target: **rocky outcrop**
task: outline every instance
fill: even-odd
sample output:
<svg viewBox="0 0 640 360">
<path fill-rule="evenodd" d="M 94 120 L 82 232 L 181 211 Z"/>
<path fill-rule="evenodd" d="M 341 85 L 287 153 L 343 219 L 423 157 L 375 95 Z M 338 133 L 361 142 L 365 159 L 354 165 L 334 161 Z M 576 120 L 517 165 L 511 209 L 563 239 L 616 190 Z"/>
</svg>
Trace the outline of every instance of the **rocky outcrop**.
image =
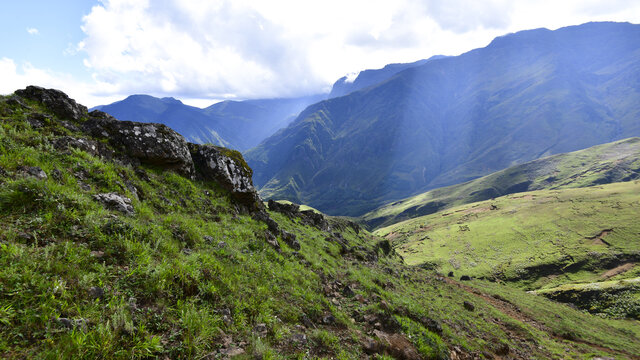
<svg viewBox="0 0 640 360">
<path fill-rule="evenodd" d="M 411 360 L 419 360 L 422 358 L 411 343 L 404 335 L 397 333 L 391 334 L 378 330 L 373 330 L 377 340 L 377 345 L 375 349 L 377 353 L 385 353 L 391 355 L 396 359 Z"/>
<path fill-rule="evenodd" d="M 39 102 L 59 118 L 58 123 L 73 133 L 83 132 L 95 139 L 85 139 L 75 136 L 62 136 L 56 139 L 53 144 L 58 150 L 67 151 L 71 148 L 76 148 L 104 158 L 116 158 L 132 164 L 143 163 L 174 171 L 188 178 L 217 182 L 223 188 L 229 191 L 238 204 L 250 213 L 264 211 L 264 207 L 253 185 L 252 178 L 253 173 L 239 152 L 218 146 L 189 144 L 185 141 L 184 137 L 165 125 L 161 124 L 120 121 L 101 111 L 87 112 L 87 108 L 78 104 L 61 91 L 34 86 L 29 86 L 25 89 L 16 91 L 14 96 L 8 99 L 26 109 L 30 109 L 25 99 Z M 39 119 L 34 118 L 30 123 L 35 127 L 41 127 L 51 121 L 50 117 Z M 98 139 L 107 139 L 108 146 L 104 141 Z"/>
<path fill-rule="evenodd" d="M 165 125 L 161 124 L 120 121 L 101 111 L 92 111 L 89 115 L 89 120 L 83 123 L 82 130 L 94 137 L 108 139 L 110 144 L 127 155 L 136 159 L 143 163 L 154 165 L 173 170 L 187 177 L 194 178 L 193 162 L 186 141 L 182 136 Z"/>
<path fill-rule="evenodd" d="M 105 158 L 104 153 L 107 151 L 101 146 L 101 144 L 94 140 L 88 139 L 77 138 L 69 136 L 63 136 L 53 141 L 53 145 L 56 150 L 69 152 L 73 148 L 81 150 L 86 152 L 94 156 L 98 156 L 101 155 Z M 112 156 L 105 156 L 109 158 Z"/>
<path fill-rule="evenodd" d="M 269 210 L 281 213 L 291 218 L 295 217 L 300 218 L 303 224 L 315 227 L 323 231 L 329 231 L 331 228 L 329 223 L 325 216 L 312 210 L 308 210 L 300 211 L 300 206 L 292 203 L 290 204 L 277 202 L 271 199 L 268 203 Z"/>
<path fill-rule="evenodd" d="M 215 181 L 228 191 L 244 206 L 251 210 L 262 210 L 264 207 L 254 187 L 252 180 L 252 171 L 248 166 L 239 152 L 221 147 L 210 145 L 200 145 L 188 143 L 188 147 L 195 166 L 197 177 L 203 180 L 211 180 Z"/>
<path fill-rule="evenodd" d="M 15 94 L 20 97 L 26 99 L 37 101 L 41 103 L 45 106 L 55 115 L 61 119 L 79 121 L 87 116 L 87 108 L 84 106 L 76 103 L 76 101 L 70 98 L 64 93 L 58 90 L 44 88 L 36 86 L 29 86 L 25 89 L 16 91 Z"/>
</svg>

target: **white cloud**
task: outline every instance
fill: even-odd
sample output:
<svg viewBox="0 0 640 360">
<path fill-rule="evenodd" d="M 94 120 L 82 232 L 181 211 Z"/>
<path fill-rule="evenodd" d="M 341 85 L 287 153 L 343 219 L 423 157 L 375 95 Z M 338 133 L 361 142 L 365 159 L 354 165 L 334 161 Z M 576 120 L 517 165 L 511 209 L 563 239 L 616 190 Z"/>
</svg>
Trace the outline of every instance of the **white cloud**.
<svg viewBox="0 0 640 360">
<path fill-rule="evenodd" d="M 352 72 L 346 75 L 345 83 L 353 83 L 356 79 L 360 73 L 361 72 Z"/>
<path fill-rule="evenodd" d="M 32 28 L 30 27 L 26 29 L 27 33 L 31 35 L 35 35 L 39 34 L 39 30 L 36 28 Z"/>
<path fill-rule="evenodd" d="M 103 0 L 83 20 L 84 40 L 77 46 L 80 52 L 86 54 L 85 64 L 94 74 L 95 80 L 117 94 L 148 93 L 198 99 L 237 97 L 242 98 L 298 95 L 320 91 L 346 73 L 383 66 L 388 63 L 413 61 L 437 54 L 454 55 L 488 44 L 493 38 L 508 32 L 540 27 L 554 28 L 595 20 L 607 20 L 640 22 L 640 4 L 621 0 L 537 0 L 326 0 L 320 1 L 266 0 Z"/>
<path fill-rule="evenodd" d="M 265 19 L 260 13 L 238 1 L 202 2 L 195 6 L 195 2 L 173 1 L 157 1 L 152 8 L 148 3 L 137 1 L 112 1 L 94 8 L 84 19 L 83 29 L 87 36 L 79 47 L 88 54 L 85 64 L 96 73 L 98 79 L 115 84 L 122 89 L 133 92 L 176 93 L 186 96 L 194 95 L 220 97 L 230 93 L 245 96 L 266 96 L 272 93 L 294 94 L 313 91 L 321 85 L 322 81 L 309 72 L 309 66 L 304 57 L 304 50 L 298 48 L 301 44 L 287 35 L 279 26 Z"/>
<path fill-rule="evenodd" d="M 83 105 L 92 106 L 115 101 L 121 99 L 122 95 L 116 94 L 112 86 L 106 83 L 84 83 L 76 81 L 70 74 L 57 73 L 50 70 L 37 68 L 29 63 L 25 63 L 20 66 L 17 65 L 13 59 L 2 57 L 0 60 L 0 94 L 9 94 L 14 92 L 15 90 L 24 88 L 29 85 L 35 85 L 50 88 L 58 89 L 66 93 Z"/>
<path fill-rule="evenodd" d="M 514 6 L 514 0 L 488 0 L 484 1 L 452 0 L 445 1 L 437 0 L 431 0 L 427 2 L 426 12 L 444 29 L 450 30 L 459 33 L 465 33 L 479 28 L 494 29 L 504 29 L 508 27 L 511 19 L 510 14 Z"/>
</svg>

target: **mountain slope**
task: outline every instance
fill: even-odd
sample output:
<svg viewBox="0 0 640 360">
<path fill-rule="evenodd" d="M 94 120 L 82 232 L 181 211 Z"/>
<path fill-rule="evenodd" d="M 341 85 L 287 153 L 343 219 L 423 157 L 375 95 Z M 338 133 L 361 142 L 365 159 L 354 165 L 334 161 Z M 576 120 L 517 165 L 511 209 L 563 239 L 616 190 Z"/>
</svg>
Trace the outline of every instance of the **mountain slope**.
<svg viewBox="0 0 640 360">
<path fill-rule="evenodd" d="M 611 294 L 629 289 L 631 293 L 620 297 L 609 295 L 609 300 L 591 309 L 589 303 L 580 306 L 590 311 L 608 313 L 616 316 L 640 319 L 640 299 L 635 278 L 640 277 L 640 251 L 638 214 L 640 210 L 640 180 L 577 189 L 543 190 L 509 195 L 490 200 L 465 205 L 398 223 L 378 230 L 374 233 L 388 238 L 408 264 L 425 264 L 441 272 L 500 280 L 506 284 L 530 290 L 545 289 L 551 293 L 557 293 L 557 287 L 571 285 L 574 290 L 577 284 L 589 285 L 595 291 L 605 291 L 611 280 L 633 280 L 630 286 L 622 286 Z M 577 297 L 564 297 L 563 301 L 578 304 Z"/>
<path fill-rule="evenodd" d="M 0 324 L 0 357 L 8 359 L 41 358 L 67 359 L 218 358 L 353 358 L 466 359 L 500 357 L 517 359 L 610 357 L 631 358 L 640 351 L 638 323 L 596 317 L 534 295 L 494 283 L 475 281 L 463 284 L 424 269 L 405 266 L 386 242 L 342 219 L 321 217 L 314 213 L 267 210 L 254 201 L 247 170 L 239 153 L 226 149 L 188 144 L 178 134 L 162 125 L 117 121 L 100 112 L 91 112 L 58 91 L 31 87 L 0 99 Z M 209 165 L 219 160 L 228 165 L 221 169 Z"/>
<path fill-rule="evenodd" d="M 296 98 L 264 99 L 238 101 L 224 101 L 212 105 L 202 110 L 205 114 L 215 119 L 220 132 L 225 138 L 229 138 L 238 150 L 243 151 L 258 145 L 263 140 L 285 127 L 303 110 L 308 106 L 324 99 L 327 95 L 314 95 Z"/>
<path fill-rule="evenodd" d="M 270 99 L 239 101 L 226 101 L 214 104 L 204 109 L 188 106 L 173 98 L 157 98 L 146 95 L 132 95 L 123 100 L 107 105 L 94 107 L 122 120 L 133 120 L 143 122 L 152 122 L 165 124 L 178 132 L 190 141 L 197 143 L 210 143 L 234 148 L 242 151 L 257 145 L 264 139 L 289 123 L 301 111 L 310 104 L 322 100 L 325 96 L 317 95 L 295 98 Z"/>
<path fill-rule="evenodd" d="M 520 32 L 495 39 L 489 46 L 459 56 L 435 60 L 402 71 L 381 84 L 309 106 L 289 127 L 269 138 L 245 155 L 255 172 L 254 179 L 265 197 L 302 202 L 331 214 L 359 215 L 384 203 L 434 188 L 467 181 L 510 166 L 553 154 L 572 151 L 640 134 L 640 26 L 624 23 L 591 23 L 552 31 L 542 29 Z"/>
<path fill-rule="evenodd" d="M 191 141 L 197 143 L 210 143 L 234 148 L 243 151 L 256 146 L 265 139 L 293 121 L 298 114 L 308 106 L 328 98 L 340 96 L 387 80 L 401 71 L 445 56 L 434 56 L 428 59 L 406 64 L 390 64 L 381 69 L 362 71 L 353 82 L 348 82 L 346 77 L 339 79 L 333 86 L 330 95 L 321 94 L 292 98 L 261 99 L 238 101 L 226 100 L 202 109 L 188 106 L 173 98 L 157 98 L 147 95 L 133 95 L 121 101 L 106 105 L 97 106 L 91 109 L 103 111 L 123 120 L 162 123 L 174 129 Z"/>
<path fill-rule="evenodd" d="M 404 220 L 437 212 L 454 206 L 486 200 L 514 193 L 535 190 L 583 187 L 622 181 L 627 181 L 640 178 L 640 138 L 631 138 L 615 142 L 597 146 L 575 152 L 560 154 L 517 165 L 472 181 L 437 189 L 389 204 L 363 215 L 360 219 L 370 227 L 384 227 Z"/>
</svg>

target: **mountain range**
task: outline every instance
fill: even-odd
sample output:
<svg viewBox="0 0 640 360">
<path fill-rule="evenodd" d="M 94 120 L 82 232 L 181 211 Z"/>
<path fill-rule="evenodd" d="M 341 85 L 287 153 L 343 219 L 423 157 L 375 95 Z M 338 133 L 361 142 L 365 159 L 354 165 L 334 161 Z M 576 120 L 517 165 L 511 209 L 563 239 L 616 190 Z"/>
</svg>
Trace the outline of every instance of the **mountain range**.
<svg viewBox="0 0 640 360">
<path fill-rule="evenodd" d="M 505 168 L 549 155 L 577 150 L 603 143 L 640 135 L 640 26 L 627 23 L 589 23 L 555 30 L 539 29 L 524 31 L 496 38 L 487 46 L 458 56 L 439 58 L 417 63 L 392 75 L 381 82 L 309 106 L 288 126 L 244 154 L 254 171 L 254 180 L 264 198 L 284 199 L 306 204 L 330 214 L 360 215 L 385 203 L 435 188 L 468 181 Z"/>
<path fill-rule="evenodd" d="M 187 105 L 172 97 L 159 98 L 148 95 L 132 95 L 122 100 L 106 105 L 100 105 L 90 109 L 103 111 L 119 119 L 132 121 L 162 123 L 182 134 L 188 140 L 195 143 L 209 143 L 244 151 L 256 146 L 263 140 L 290 124 L 300 112 L 310 105 L 326 99 L 345 95 L 379 83 L 386 80 L 401 71 L 446 56 L 438 55 L 427 59 L 405 64 L 390 64 L 380 69 L 368 69 L 360 72 L 354 79 L 350 80 L 345 76 L 335 82 L 329 94 L 320 94 L 290 98 L 258 99 L 239 101 L 228 100 L 216 103 L 203 109 Z"/>
<path fill-rule="evenodd" d="M 243 151 L 257 145 L 264 139 L 286 125 L 294 119 L 296 115 L 308 105 L 324 99 L 326 95 L 315 95 L 293 98 L 248 100 L 242 101 L 235 101 L 229 100 L 216 103 L 203 109 L 187 105 L 174 98 L 159 98 L 147 95 L 131 95 L 125 99 L 108 105 L 95 106 L 92 110 L 101 110 L 119 119 L 124 120 L 159 123 L 165 124 L 178 132 L 188 140 L 195 143 L 209 143 L 228 147 Z"/>
<path fill-rule="evenodd" d="M 555 30 L 537 29 L 498 37 L 486 47 L 453 57 L 438 56 L 408 64 L 394 64 L 339 79 L 330 93 L 300 98 L 224 101 L 200 110 L 175 99 L 136 95 L 91 111 L 62 92 L 31 85 L 0 99 L 0 278 L 0 358 L 145 358 L 225 358 L 528 359 L 637 359 L 640 352 L 640 221 L 640 26 L 626 23 L 591 23 Z"/>
</svg>

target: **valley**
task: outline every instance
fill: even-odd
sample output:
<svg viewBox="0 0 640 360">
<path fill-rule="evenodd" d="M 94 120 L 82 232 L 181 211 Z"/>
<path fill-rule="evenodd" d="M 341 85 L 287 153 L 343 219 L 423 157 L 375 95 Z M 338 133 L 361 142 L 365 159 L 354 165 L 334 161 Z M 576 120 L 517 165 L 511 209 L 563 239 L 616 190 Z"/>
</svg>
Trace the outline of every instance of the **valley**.
<svg viewBox="0 0 640 360">
<path fill-rule="evenodd" d="M 560 290 L 577 290 L 583 283 L 585 292 L 590 288 L 604 294 L 618 285 L 614 292 L 629 291 L 620 302 L 625 302 L 626 310 L 597 307 L 591 310 L 610 311 L 618 316 L 640 318 L 640 299 L 635 278 L 640 274 L 639 260 L 640 226 L 637 221 L 640 210 L 640 182 L 633 181 L 578 189 L 544 190 L 515 194 L 452 208 L 448 210 L 402 222 L 377 230 L 374 234 L 382 236 L 393 242 L 407 264 L 435 269 L 444 274 L 450 273 L 457 278 L 464 276 L 504 282 L 510 286 L 530 290 L 569 302 L 576 302 L 569 296 L 561 297 Z M 618 307 L 617 299 L 610 299 L 609 306 Z M 581 306 L 589 311 L 588 303 Z"/>
</svg>

